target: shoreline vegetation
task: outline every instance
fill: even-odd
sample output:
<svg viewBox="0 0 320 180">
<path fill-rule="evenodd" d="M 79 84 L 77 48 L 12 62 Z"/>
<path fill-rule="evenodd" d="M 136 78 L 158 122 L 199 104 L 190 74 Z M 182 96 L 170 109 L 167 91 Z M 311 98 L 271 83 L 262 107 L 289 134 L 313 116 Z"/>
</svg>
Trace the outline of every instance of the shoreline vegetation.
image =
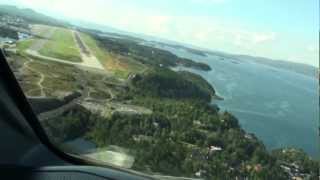
<svg viewBox="0 0 320 180">
<path fill-rule="evenodd" d="M 313 160 L 301 150 L 293 149 L 282 149 L 269 152 L 261 140 L 254 135 L 246 132 L 241 126 L 237 118 L 229 112 L 220 110 L 218 106 L 209 103 L 213 100 L 223 100 L 211 84 L 199 75 L 186 71 L 174 71 L 169 68 L 181 66 L 210 71 L 211 67 L 209 65 L 178 57 L 171 52 L 143 45 L 131 38 L 101 37 L 97 31 L 79 28 L 79 31 L 91 37 L 84 39 L 87 44 L 94 44 L 93 52 L 101 54 L 101 62 L 113 66 L 110 71 L 118 71 L 121 66 L 121 77 L 114 73 L 111 78 L 102 73 L 86 72 L 73 66 L 68 66 L 58 63 L 34 61 L 30 62 L 40 75 L 44 78 L 43 83 L 32 84 L 31 90 L 39 84 L 43 84 L 45 91 L 51 90 L 70 91 L 76 91 L 80 93 L 71 97 L 82 102 L 74 104 L 72 98 L 70 107 L 58 115 L 41 122 L 48 135 L 54 144 L 63 147 L 65 143 L 80 138 L 87 140 L 95 144 L 97 148 L 102 149 L 109 147 L 121 147 L 127 155 L 135 158 L 131 169 L 148 174 L 160 174 L 173 176 L 212 179 L 292 179 L 296 177 L 307 179 L 319 179 L 319 162 Z M 40 82 L 34 71 L 27 71 L 27 77 L 19 76 L 20 82 Z M 17 54 L 12 57 L 19 57 L 22 61 L 11 59 L 17 71 L 21 68 L 29 68 L 23 62 L 26 58 Z M 43 109 L 48 103 L 40 101 L 35 103 Z M 48 108 L 55 107 L 58 103 L 53 101 Z M 108 82 L 113 78 L 116 83 Z M 121 84 L 119 76 L 124 79 Z M 52 97 L 57 92 L 51 92 Z M 143 69 L 137 68 L 141 64 Z M 101 111 L 105 113 L 97 113 Z"/>
<path fill-rule="evenodd" d="M 152 114 L 129 114 L 117 112 L 106 117 L 102 117 L 81 107 L 72 110 L 61 116 L 45 122 L 44 126 L 51 137 L 55 137 L 57 144 L 81 137 L 94 143 L 99 149 L 111 146 L 118 146 L 127 150 L 126 156 L 135 157 L 131 169 L 149 174 L 157 173 L 174 176 L 196 177 L 197 172 L 201 171 L 201 177 L 208 179 L 240 178 L 259 179 L 288 179 L 292 177 L 292 172 L 301 172 L 304 177 L 310 177 L 316 179 L 318 164 L 301 151 L 293 149 L 285 149 L 269 152 L 261 141 L 253 134 L 246 133 L 240 126 L 237 118 L 228 112 L 220 112 L 219 107 L 210 103 L 210 97 L 221 98 L 215 94 L 215 90 L 211 85 L 207 86 L 207 81 L 193 73 L 177 72 L 157 67 L 131 77 L 129 87 L 119 96 L 117 101 L 122 101 L 142 107 L 150 108 Z M 74 129 L 75 124 L 78 128 Z"/>
<path fill-rule="evenodd" d="M 166 68 L 173 67 L 183 66 L 185 67 L 192 68 L 205 71 L 210 71 L 211 67 L 205 63 L 197 62 L 185 58 L 181 58 L 172 53 L 168 51 L 153 47 L 149 46 L 143 45 L 138 41 L 133 38 L 119 38 L 104 36 L 99 35 L 95 30 L 80 28 L 79 30 L 85 33 L 90 35 L 98 42 L 100 47 L 104 49 L 110 53 L 124 56 L 129 57 L 135 61 L 147 66 L 153 66 Z"/>
<path fill-rule="evenodd" d="M 152 49 L 153 53 L 148 54 L 148 48 L 137 46 L 132 42 L 123 42 L 124 40 L 112 39 L 113 46 L 103 44 L 112 41 L 106 37 L 100 38 L 93 36 L 100 48 L 115 54 L 119 53 L 143 64 L 147 67 L 145 71 L 128 75 L 128 86 L 112 101 L 148 108 L 153 113 L 143 114 L 137 114 L 116 112 L 103 117 L 82 108 L 71 110 L 62 116 L 46 122 L 47 132 L 58 139 L 54 140 L 59 144 L 81 137 L 94 143 L 99 148 L 104 148 L 110 146 L 118 146 L 127 150 L 127 155 L 135 157 L 131 169 L 149 174 L 157 173 L 174 176 L 197 177 L 200 171 L 201 177 L 208 179 L 242 178 L 257 179 L 287 179 L 293 176 L 291 172 L 284 171 L 282 167 L 287 167 L 293 171 L 301 172 L 303 177 L 317 177 L 317 170 L 318 164 L 310 159 L 306 154 L 300 153 L 285 154 L 286 150 L 275 153 L 268 152 L 264 144 L 253 134 L 246 133 L 239 124 L 238 119 L 229 112 L 221 112 L 218 106 L 209 103 L 213 100 L 223 100 L 223 98 L 216 94 L 215 88 L 199 75 L 186 71 L 174 71 L 169 68 L 174 67 L 176 63 L 158 60 L 157 49 Z M 165 59 L 171 59 L 171 55 L 161 50 L 160 57 L 165 54 Z M 72 135 L 58 136 L 64 132 L 69 132 Z M 290 156 L 292 161 L 286 162 L 284 157 Z M 292 164 L 298 164 L 298 169 L 292 168 Z M 77 124 L 77 130 L 70 128 Z M 293 159 L 304 159 L 304 161 L 297 161 Z"/>
<path fill-rule="evenodd" d="M 123 137 L 127 142 L 116 142 L 111 139 L 118 138 L 114 137 L 102 140 L 99 135 L 95 134 L 89 139 L 103 147 L 107 145 L 116 144 L 131 150 L 136 159 L 132 169 L 149 173 L 159 172 L 165 174 L 181 176 L 185 175 L 194 177 L 197 172 L 201 171 L 203 176 L 207 179 L 218 178 L 225 178 L 227 173 L 230 178 L 241 177 L 247 177 L 261 179 L 271 178 L 276 179 L 284 179 L 293 178 L 293 171 L 304 172 L 296 176 L 309 177 L 313 178 L 317 177 L 317 162 L 313 161 L 304 153 L 296 153 L 286 154 L 287 150 L 279 151 L 275 154 L 268 151 L 262 142 L 253 135 L 245 132 L 241 127 L 236 117 L 228 112 L 220 112 L 218 106 L 209 104 L 213 100 L 224 100 L 206 80 L 199 75 L 186 71 L 172 71 L 171 67 L 183 66 L 196 69 L 207 65 L 192 64 L 192 60 L 180 59 L 167 51 L 140 45 L 127 39 L 117 39 L 93 36 L 102 47 L 108 51 L 126 56 L 147 66 L 147 71 L 129 76 L 129 88 L 124 99 L 133 104 L 145 107 L 151 108 L 152 115 L 144 115 L 129 117 L 125 115 L 117 114 L 111 115 L 111 119 L 122 122 L 123 126 L 117 127 L 119 133 L 123 130 L 128 131 Z M 150 124 L 145 127 L 125 124 L 133 120 Z M 208 159 L 203 161 L 208 147 L 216 147 L 212 149 L 221 149 L 221 151 L 209 151 Z M 99 134 L 108 131 L 98 128 L 93 131 Z M 290 156 L 292 161 L 287 163 L 282 156 Z M 305 159 L 308 165 L 292 159 Z M 168 151 L 164 152 L 161 146 L 168 146 Z M 298 169 L 291 168 L 292 164 L 298 164 Z M 203 71 L 211 70 L 211 68 L 199 68 Z M 174 157 L 177 152 L 181 153 L 178 157 Z M 290 171 L 283 171 L 289 166 Z M 183 60 L 186 60 L 187 64 L 182 64 Z M 110 131 L 115 128 L 112 124 Z M 173 166 L 170 162 L 176 162 Z M 221 167 L 225 163 L 227 167 Z M 126 118 L 133 119 L 127 121 Z M 150 150 L 154 154 L 149 154 Z M 207 164 L 207 167 L 202 164 Z"/>
</svg>

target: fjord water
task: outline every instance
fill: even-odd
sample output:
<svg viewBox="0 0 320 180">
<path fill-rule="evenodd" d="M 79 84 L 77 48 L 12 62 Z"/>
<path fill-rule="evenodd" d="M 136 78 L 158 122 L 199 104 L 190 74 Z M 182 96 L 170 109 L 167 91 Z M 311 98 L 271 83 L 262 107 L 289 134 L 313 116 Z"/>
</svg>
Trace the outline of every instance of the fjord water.
<svg viewBox="0 0 320 180">
<path fill-rule="evenodd" d="M 192 59 L 196 61 L 207 63 L 211 66 L 212 71 L 207 72 L 190 69 L 189 70 L 200 75 L 213 85 L 219 95 L 223 97 L 224 101 L 215 101 L 212 103 L 217 103 L 222 110 L 226 110 L 232 112 L 238 118 L 241 125 L 247 132 L 255 134 L 258 138 L 262 140 L 269 150 L 277 148 L 290 147 L 301 148 L 310 155 L 317 158 L 318 148 L 317 130 L 319 123 L 319 109 L 318 82 L 316 78 L 309 77 L 286 70 L 279 69 L 256 63 L 244 60 L 236 60 L 210 55 L 206 57 L 197 56 L 183 50 L 175 49 L 166 47 L 165 49 L 169 50 L 179 56 Z"/>
</svg>

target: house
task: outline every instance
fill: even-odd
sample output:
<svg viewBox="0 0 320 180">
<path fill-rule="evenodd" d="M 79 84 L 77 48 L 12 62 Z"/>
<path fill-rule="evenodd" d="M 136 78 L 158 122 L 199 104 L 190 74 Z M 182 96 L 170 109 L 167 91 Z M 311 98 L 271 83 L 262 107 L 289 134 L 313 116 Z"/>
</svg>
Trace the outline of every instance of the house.
<svg viewBox="0 0 320 180">
<path fill-rule="evenodd" d="M 196 178 L 197 177 L 201 177 L 204 173 L 205 175 L 206 171 L 201 169 L 195 173 Z"/>
<path fill-rule="evenodd" d="M 254 135 L 252 134 L 246 133 L 245 136 L 245 138 L 250 140 L 254 139 Z"/>
<path fill-rule="evenodd" d="M 209 148 L 210 152 L 217 151 L 221 151 L 223 149 L 220 147 L 214 146 L 210 146 L 210 150 Z"/>
<path fill-rule="evenodd" d="M 3 38 L 4 37 L 0 37 L 0 44 L 6 45 L 4 44 L 11 45 L 15 43 L 15 40 L 12 39 L 7 37 Z"/>
<path fill-rule="evenodd" d="M 21 40 L 22 40 L 30 38 L 30 35 L 25 33 L 19 32 L 18 33 L 18 39 Z"/>
</svg>

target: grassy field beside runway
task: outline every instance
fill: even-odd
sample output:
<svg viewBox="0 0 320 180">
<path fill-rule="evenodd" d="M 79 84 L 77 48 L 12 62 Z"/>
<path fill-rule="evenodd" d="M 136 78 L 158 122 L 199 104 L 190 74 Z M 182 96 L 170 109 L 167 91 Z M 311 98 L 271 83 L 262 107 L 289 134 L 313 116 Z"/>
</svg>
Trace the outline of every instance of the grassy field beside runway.
<svg viewBox="0 0 320 180">
<path fill-rule="evenodd" d="M 52 93 L 60 91 L 61 92 L 71 92 L 77 90 L 76 84 L 76 80 L 74 74 L 76 70 L 73 66 L 64 65 L 62 64 L 49 62 L 45 63 L 40 63 L 36 61 L 35 61 L 29 65 L 39 73 L 42 73 L 45 77 L 45 81 L 41 84 L 45 87 L 45 91 L 48 96 L 52 96 Z M 74 72 L 74 73 L 70 73 L 70 72 Z"/>
<path fill-rule="evenodd" d="M 74 62 L 80 62 L 82 61 L 80 55 L 79 49 L 77 46 L 72 33 L 71 31 L 66 29 L 61 28 L 57 28 L 52 36 L 39 51 L 40 54 L 46 56 Z"/>
<path fill-rule="evenodd" d="M 44 93 L 48 97 L 57 97 L 57 93 L 73 92 L 80 89 L 79 84 L 75 77 L 80 77 L 79 71 L 75 66 L 69 65 L 48 61 L 35 57 L 26 56 L 19 54 L 11 54 L 10 59 L 10 67 L 14 68 L 17 72 L 19 71 L 23 73 L 23 76 L 18 79 L 19 82 L 23 90 L 27 96 L 40 96 L 41 91 L 40 90 L 42 85 Z"/>
<path fill-rule="evenodd" d="M 34 35 L 30 39 L 20 40 L 17 43 L 17 50 L 22 53 L 26 50 L 32 47 L 32 45 L 42 38 L 44 38 L 45 34 L 49 32 L 49 30 L 53 28 L 54 27 L 42 25 L 33 25 L 31 30 Z"/>
<path fill-rule="evenodd" d="M 31 46 L 34 42 L 34 39 L 26 39 L 28 40 L 18 41 L 16 47 L 17 45 L 17 50 L 21 52 L 22 52 L 31 47 Z"/>
<path fill-rule="evenodd" d="M 37 24 L 36 25 L 32 25 L 32 32 L 38 36 L 40 37 L 44 37 L 49 31 L 49 30 L 53 28 L 53 26 L 50 26 Z"/>
<path fill-rule="evenodd" d="M 98 42 L 88 35 L 81 32 L 81 36 L 83 40 L 90 49 L 92 52 L 98 59 L 105 69 L 111 72 L 115 75 L 120 78 L 127 78 L 130 73 L 137 73 L 143 71 L 145 67 L 144 65 L 127 57 L 122 56 L 109 53 L 107 49 L 104 49 L 99 46 Z"/>
</svg>

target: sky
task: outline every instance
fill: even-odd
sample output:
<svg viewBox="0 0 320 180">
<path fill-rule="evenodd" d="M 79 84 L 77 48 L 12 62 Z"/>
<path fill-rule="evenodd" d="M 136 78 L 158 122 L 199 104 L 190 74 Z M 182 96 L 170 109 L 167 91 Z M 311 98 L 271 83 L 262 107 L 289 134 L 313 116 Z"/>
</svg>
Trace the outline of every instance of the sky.
<svg viewBox="0 0 320 180">
<path fill-rule="evenodd" d="M 60 17 L 65 17 L 87 21 L 116 28 L 121 30 L 148 35 L 189 44 L 208 49 L 220 51 L 235 54 L 242 54 L 266 57 L 276 59 L 285 60 L 319 66 L 319 0 L 151 0 L 66 0 L 0 0 L 0 4 L 9 4 L 18 5 L 31 8 L 41 12 Z"/>
</svg>

